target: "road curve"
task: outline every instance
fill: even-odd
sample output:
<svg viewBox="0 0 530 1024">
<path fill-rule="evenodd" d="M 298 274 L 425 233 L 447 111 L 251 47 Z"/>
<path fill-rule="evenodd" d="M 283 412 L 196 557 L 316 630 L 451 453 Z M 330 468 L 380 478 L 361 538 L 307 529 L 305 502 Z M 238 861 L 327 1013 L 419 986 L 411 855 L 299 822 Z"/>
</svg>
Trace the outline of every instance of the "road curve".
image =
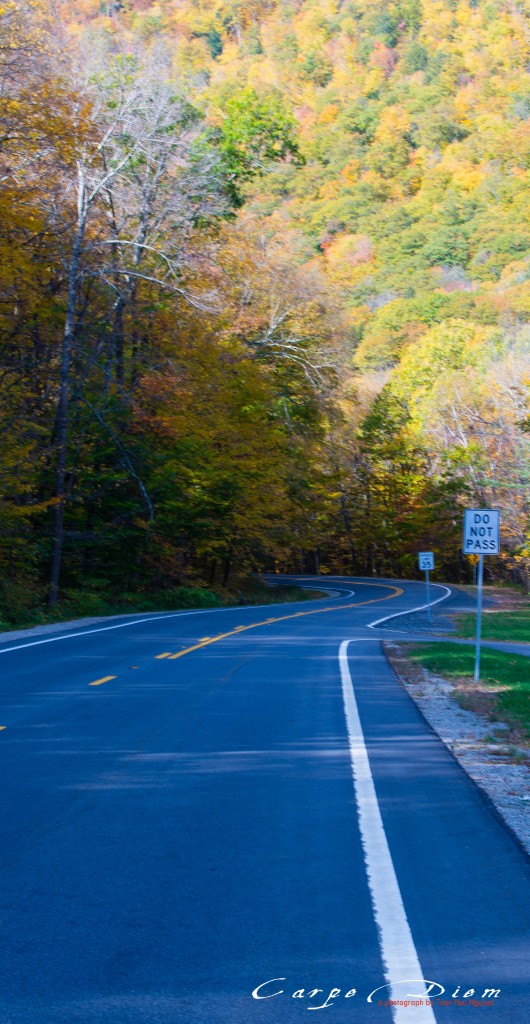
<svg viewBox="0 0 530 1024">
<path fill-rule="evenodd" d="M 526 1023 L 530 1001 L 530 868 L 522 850 L 420 714 L 395 677 L 382 652 L 378 619 L 423 605 L 423 588 L 419 583 L 319 577 L 329 596 L 316 602 L 156 615 L 0 645 L 2 680 L 0 750 L 2 789 L 0 1020 L 5 1024 L 289 1024 L 311 1019 L 310 1011 L 339 1021 L 427 1024 L 461 1020 L 465 1010 L 487 1013 L 496 1024 Z"/>
</svg>

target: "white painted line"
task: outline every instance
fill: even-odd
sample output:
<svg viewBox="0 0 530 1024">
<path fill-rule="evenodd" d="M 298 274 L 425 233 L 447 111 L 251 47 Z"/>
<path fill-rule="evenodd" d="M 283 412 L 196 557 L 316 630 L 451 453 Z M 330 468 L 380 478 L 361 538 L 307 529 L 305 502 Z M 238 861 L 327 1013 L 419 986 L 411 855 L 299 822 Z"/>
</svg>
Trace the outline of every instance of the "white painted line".
<svg viewBox="0 0 530 1024">
<path fill-rule="evenodd" d="M 422 605 L 402 612 L 392 614 L 381 618 L 373 622 L 368 624 L 368 628 L 374 628 L 382 623 L 405 615 L 409 615 L 427 608 L 427 603 Z M 429 603 L 431 607 L 445 600 L 450 596 L 452 592 L 449 588 L 442 585 L 441 584 L 431 583 L 431 587 L 435 586 L 444 590 L 446 592 L 439 598 Z"/>
<path fill-rule="evenodd" d="M 270 609 L 272 605 L 258 605 L 238 606 L 170 613 L 166 615 L 155 615 L 145 619 L 134 619 L 123 623 L 72 633 L 67 633 L 0 649 L 0 655 L 6 653 L 30 647 L 93 634 L 169 619 L 188 616 L 210 614 L 214 612 L 235 612 L 240 613 L 246 608 L 257 610 L 264 608 Z M 342 592 L 342 597 L 336 599 L 338 603 L 354 595 L 354 591 Z M 300 602 L 285 602 L 284 608 L 302 603 Z M 326 597 L 317 600 L 313 603 L 331 599 Z"/>
<path fill-rule="evenodd" d="M 339 659 L 343 697 L 360 830 L 370 893 L 378 932 L 385 977 L 389 986 L 383 998 L 405 1002 L 409 993 L 403 983 L 410 982 L 410 998 L 421 998 L 423 1003 L 412 1008 L 391 1006 L 393 1021 L 398 1024 L 436 1024 L 436 1019 L 431 1008 L 425 1002 L 426 987 L 401 895 L 381 815 L 356 701 L 348 660 L 349 639 L 340 644 Z"/>
</svg>

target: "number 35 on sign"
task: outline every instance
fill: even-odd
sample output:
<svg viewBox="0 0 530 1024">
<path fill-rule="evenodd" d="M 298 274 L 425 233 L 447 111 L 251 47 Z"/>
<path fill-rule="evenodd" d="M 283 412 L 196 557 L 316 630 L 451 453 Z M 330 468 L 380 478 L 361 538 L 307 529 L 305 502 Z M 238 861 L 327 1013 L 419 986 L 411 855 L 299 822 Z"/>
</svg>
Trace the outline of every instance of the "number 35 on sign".
<svg viewBox="0 0 530 1024">
<path fill-rule="evenodd" d="M 498 510 L 490 509 L 473 509 L 464 511 L 464 521 L 463 550 L 465 554 L 498 554 L 500 550 L 500 514 Z"/>
</svg>

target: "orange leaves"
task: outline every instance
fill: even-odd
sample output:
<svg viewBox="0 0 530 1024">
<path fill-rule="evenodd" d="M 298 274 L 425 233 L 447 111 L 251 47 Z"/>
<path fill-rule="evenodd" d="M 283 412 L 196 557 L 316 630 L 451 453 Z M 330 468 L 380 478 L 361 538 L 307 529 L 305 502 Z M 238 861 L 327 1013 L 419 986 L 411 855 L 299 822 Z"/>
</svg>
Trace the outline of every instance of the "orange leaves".
<svg viewBox="0 0 530 1024">
<path fill-rule="evenodd" d="M 336 104 L 327 104 L 317 117 L 317 123 L 325 125 L 331 124 L 335 121 L 340 110 L 340 106 Z"/>
<path fill-rule="evenodd" d="M 370 60 L 373 66 L 381 70 L 386 78 L 391 75 L 398 61 L 398 55 L 395 49 L 384 45 L 381 41 L 377 40 L 372 54 Z"/>
</svg>

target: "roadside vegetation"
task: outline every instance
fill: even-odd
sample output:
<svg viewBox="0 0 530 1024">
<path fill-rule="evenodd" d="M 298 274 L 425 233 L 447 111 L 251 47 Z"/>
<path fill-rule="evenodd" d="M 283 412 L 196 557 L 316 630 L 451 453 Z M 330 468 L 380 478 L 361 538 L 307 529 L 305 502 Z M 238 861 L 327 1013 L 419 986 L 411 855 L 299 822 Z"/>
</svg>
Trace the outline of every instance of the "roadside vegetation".
<svg viewBox="0 0 530 1024">
<path fill-rule="evenodd" d="M 112 601 L 93 593 L 72 592 L 51 609 L 45 606 L 30 611 L 20 610 L 9 617 L 5 613 L 0 624 L 0 632 L 87 617 L 92 617 L 189 609 L 202 609 L 240 605 L 275 604 L 319 599 L 327 596 L 324 592 L 294 585 L 281 585 L 267 584 L 256 578 L 244 577 L 240 580 L 235 579 L 233 588 L 217 592 L 201 587 L 180 587 L 142 594 L 124 594 Z"/>
<path fill-rule="evenodd" d="M 418 577 L 417 550 L 434 550 L 437 579 L 472 582 L 472 561 L 461 556 L 461 509 L 496 506 L 502 514 L 502 554 L 486 564 L 486 583 L 511 579 L 529 590 L 530 376 L 530 109 L 528 16 L 520 4 L 496 0 L 53 0 L 3 0 L 0 17 L 0 618 L 18 621 L 39 609 L 153 602 L 188 601 L 188 588 L 223 596 L 239 576 L 268 570 Z"/>
<path fill-rule="evenodd" d="M 516 729 L 520 729 L 524 738 L 530 739 L 530 658 L 483 648 L 481 652 L 481 676 L 479 684 L 474 684 L 474 647 L 445 642 L 406 646 L 403 650 L 407 659 L 430 672 L 448 679 L 454 683 L 454 696 L 462 707 L 484 714 L 493 721 L 498 720 L 505 721 Z"/>
<path fill-rule="evenodd" d="M 530 604 L 527 600 L 524 606 L 521 600 L 521 606 L 513 611 L 485 610 L 482 617 L 482 637 L 486 640 L 525 642 L 530 643 Z M 473 638 L 475 634 L 476 614 L 466 614 L 455 617 L 457 628 L 457 635 L 464 638 Z"/>
</svg>

